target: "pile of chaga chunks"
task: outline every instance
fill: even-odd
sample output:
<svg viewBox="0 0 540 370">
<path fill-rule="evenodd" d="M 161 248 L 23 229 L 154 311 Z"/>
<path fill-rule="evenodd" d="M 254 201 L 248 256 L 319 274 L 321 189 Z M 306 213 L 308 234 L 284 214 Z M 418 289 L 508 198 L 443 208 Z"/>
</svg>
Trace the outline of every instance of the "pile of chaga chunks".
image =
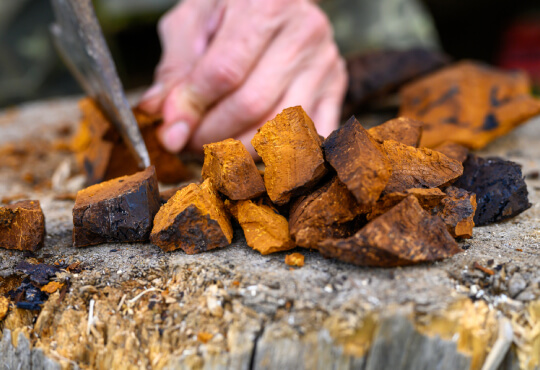
<svg viewBox="0 0 540 370">
<path fill-rule="evenodd" d="M 525 75 L 503 72 L 470 62 L 460 62 L 405 86 L 402 93 L 402 116 L 367 130 L 353 117 L 326 138 L 319 136 L 313 122 L 300 106 L 288 108 L 261 127 L 251 142 L 264 163 L 265 171 L 260 171 L 241 141 L 230 139 L 204 146 L 203 182 L 190 184 L 173 193 L 159 194 L 160 169 L 152 166 L 143 171 L 93 185 L 78 192 L 73 213 L 73 241 L 75 248 L 110 242 L 151 242 L 166 251 L 181 249 L 190 255 L 228 246 L 233 240 L 233 223 L 237 223 L 243 231 L 248 245 L 263 255 L 299 247 L 318 250 L 325 256 L 364 266 L 398 266 L 443 259 L 460 252 L 456 239 L 472 238 L 474 226 L 485 225 L 510 218 L 529 208 L 527 189 L 519 165 L 499 158 L 481 158 L 468 152 L 468 148 L 480 147 L 540 112 L 540 102 L 528 95 L 528 81 Z M 83 105 L 86 127 L 94 134 L 79 135 L 82 162 L 104 179 L 111 173 L 114 149 L 119 139 L 103 128 L 105 119 L 94 105 L 87 100 Z M 0 208 L 0 241 L 3 232 L 22 233 L 14 226 L 12 213 L 25 214 L 32 207 L 19 205 L 14 212 Z M 148 130 L 150 152 L 161 153 L 152 131 Z M 3 248 L 30 249 L 21 245 L 9 246 L 4 243 Z M 157 119 L 146 118 L 150 125 L 156 125 Z M 166 165 L 155 159 L 156 167 Z M 182 172 L 182 162 L 174 162 Z M 107 148 L 105 153 L 95 148 Z"/>
</svg>

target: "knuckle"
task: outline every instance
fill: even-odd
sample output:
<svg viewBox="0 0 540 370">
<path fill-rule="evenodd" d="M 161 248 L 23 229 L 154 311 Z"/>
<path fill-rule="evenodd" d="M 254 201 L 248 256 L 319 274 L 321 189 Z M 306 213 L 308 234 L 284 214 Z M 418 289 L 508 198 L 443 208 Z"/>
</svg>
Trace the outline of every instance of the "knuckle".
<svg viewBox="0 0 540 370">
<path fill-rule="evenodd" d="M 223 90 L 230 90 L 235 88 L 239 86 L 242 82 L 244 78 L 244 72 L 241 67 L 238 66 L 237 63 L 231 61 L 221 60 L 213 65 L 210 74 L 210 79 L 216 87 L 217 86 Z"/>
<path fill-rule="evenodd" d="M 331 25 L 329 20 L 325 13 L 322 10 L 315 6 L 312 6 L 305 17 L 305 21 L 309 31 L 311 34 L 319 36 L 325 36 L 331 33 Z"/>
</svg>

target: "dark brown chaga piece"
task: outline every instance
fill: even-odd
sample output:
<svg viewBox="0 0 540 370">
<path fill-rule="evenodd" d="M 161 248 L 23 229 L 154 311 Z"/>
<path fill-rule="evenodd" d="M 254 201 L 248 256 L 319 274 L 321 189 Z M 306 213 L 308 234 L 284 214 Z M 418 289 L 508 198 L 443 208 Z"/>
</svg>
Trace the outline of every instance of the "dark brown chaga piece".
<svg viewBox="0 0 540 370">
<path fill-rule="evenodd" d="M 473 219 L 476 211 L 476 194 L 451 186 L 446 189 L 445 188 L 446 196 L 441 202 L 440 206 L 438 208 L 437 214 L 441 217 L 451 235 L 455 238 L 472 238 L 474 228 L 475 224 Z"/>
<path fill-rule="evenodd" d="M 232 240 L 233 232 L 229 217 L 223 203 L 213 186 L 211 180 L 207 179 L 200 185 L 193 183 L 177 192 L 159 211 L 154 220 L 154 224 L 150 238 L 151 242 L 158 246 L 165 251 L 172 251 L 180 248 L 188 254 L 194 254 L 229 245 Z"/>
<path fill-rule="evenodd" d="M 318 134 L 311 119 L 299 105 L 284 110 L 274 118 L 262 126 L 252 140 L 252 145 L 261 157 L 265 165 L 264 182 L 269 197 L 276 205 L 283 205 L 289 202 L 291 197 L 299 195 L 316 184 L 326 173 L 325 163 L 321 146 L 322 140 Z"/>
<path fill-rule="evenodd" d="M 339 181 L 337 177 L 335 177 L 316 190 L 309 194 L 299 198 L 292 204 L 289 219 L 289 228 L 291 236 L 297 245 L 303 247 L 316 249 L 319 242 L 327 239 L 348 237 L 355 232 L 354 227 L 354 220 L 360 212 L 360 208 L 355 199 L 346 186 Z"/>
<path fill-rule="evenodd" d="M 531 207 L 528 198 L 528 194 L 527 187 L 522 174 L 521 167 L 516 163 L 495 157 L 489 158 L 483 158 L 470 154 L 464 164 L 464 174 L 453 185 L 476 194 L 477 209 L 474 218 L 474 222 L 476 226 L 482 226 L 514 217 L 524 211 Z"/>
<path fill-rule="evenodd" d="M 443 154 L 450 158 L 458 161 L 461 163 L 465 162 L 469 153 L 469 149 L 462 145 L 450 141 L 446 141 L 441 144 L 434 147 L 434 150 Z"/>
<path fill-rule="evenodd" d="M 367 220 L 371 220 L 385 213 L 406 198 L 411 195 L 415 196 L 418 200 L 420 205 L 426 210 L 431 210 L 440 205 L 441 202 L 446 196 L 444 192 L 437 188 L 425 189 L 419 188 L 407 189 L 403 192 L 396 192 L 387 194 L 381 197 L 367 216 Z"/>
<path fill-rule="evenodd" d="M 43 247 L 45 232 L 45 222 L 44 215 L 40 206 L 40 202 L 36 200 L 28 200 L 19 202 L 5 206 L 0 206 L 0 248 L 30 251 L 35 251 Z"/>
<path fill-rule="evenodd" d="M 218 191 L 227 197 L 232 200 L 246 200 L 261 196 L 266 191 L 262 176 L 260 174 L 251 155 L 239 140 L 229 139 L 220 142 L 204 145 L 204 153 L 205 157 L 202 172 L 202 179 L 210 178 Z"/>
<path fill-rule="evenodd" d="M 388 140 L 382 144 L 382 148 L 388 159 L 391 164 L 392 172 L 391 176 L 384 190 L 384 193 L 401 192 L 413 188 L 433 188 L 449 184 L 459 177 L 463 172 L 463 165 L 458 161 L 451 159 L 440 153 L 427 148 L 416 148 L 402 144 L 392 140 Z"/>
<path fill-rule="evenodd" d="M 439 216 L 432 216 L 421 207 L 415 196 L 409 196 L 389 211 L 372 221 L 350 238 L 324 241 L 319 244 L 319 250 L 324 256 L 336 258 L 340 260 L 362 266 L 371 266 L 388 267 L 408 265 L 438 260 L 450 257 L 462 251 L 449 233 L 445 225 Z"/>
<path fill-rule="evenodd" d="M 474 149 L 480 149 L 496 138 L 504 135 L 533 116 L 540 114 L 540 99 L 532 98 L 529 78 L 524 72 L 505 71 L 472 61 L 464 61 L 452 65 L 405 86 L 401 92 L 401 100 L 400 115 L 424 121 L 424 130 L 420 146 L 433 148 L 445 141 L 452 141 Z"/>
<path fill-rule="evenodd" d="M 291 238 L 289 231 L 289 224 L 286 218 L 280 214 L 275 208 L 268 204 L 264 204 L 263 198 L 257 201 L 245 200 L 234 202 L 227 201 L 226 205 L 243 230 L 248 246 L 258 251 L 263 255 L 289 250 L 295 247 L 295 244 Z"/>
<path fill-rule="evenodd" d="M 404 50 L 383 50 L 347 57 L 347 63 L 349 86 L 345 101 L 345 112 L 347 117 L 354 113 L 354 109 L 369 101 L 383 96 L 394 91 L 406 82 L 442 67 L 448 63 L 448 57 L 437 51 L 420 48 Z"/>
<path fill-rule="evenodd" d="M 74 141 L 73 148 L 77 154 L 77 160 L 87 176 L 87 184 L 92 185 L 107 180 L 136 173 L 139 169 L 135 160 L 119 135 L 93 100 L 87 98 L 80 101 L 79 105 L 83 116 L 79 132 Z M 193 177 L 191 172 L 176 155 L 168 152 L 161 146 L 156 133 L 156 129 L 162 121 L 159 117 L 148 115 L 134 108 L 133 111 L 149 153 L 151 163 L 155 165 L 158 180 L 164 183 L 176 183 L 187 180 Z"/>
<path fill-rule="evenodd" d="M 368 130 L 368 133 L 380 143 L 382 143 L 386 140 L 393 140 L 414 147 L 418 147 L 421 139 L 423 123 L 419 121 L 405 117 L 400 117 L 388 121 L 378 126 L 372 128 Z"/>
<path fill-rule="evenodd" d="M 340 181 L 345 184 L 355 197 L 359 205 L 364 209 L 369 207 L 375 203 L 390 179 L 392 168 L 390 162 L 379 148 L 377 143 L 353 116 L 344 125 L 329 135 L 323 143 L 323 147 L 326 159 L 336 171 Z"/>
<path fill-rule="evenodd" d="M 125 176 L 105 182 L 91 186 L 78 192 L 73 211 L 73 241 L 75 248 L 104 243 L 121 242 L 133 242 L 148 241 L 154 218 L 160 207 L 160 202 L 155 168 L 151 166 L 145 170 L 129 176 Z"/>
</svg>

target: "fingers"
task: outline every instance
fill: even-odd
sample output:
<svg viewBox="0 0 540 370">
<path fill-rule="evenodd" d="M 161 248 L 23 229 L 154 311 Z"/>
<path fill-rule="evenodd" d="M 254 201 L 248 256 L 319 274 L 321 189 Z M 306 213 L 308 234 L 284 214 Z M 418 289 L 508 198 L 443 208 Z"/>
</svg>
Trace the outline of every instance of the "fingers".
<svg viewBox="0 0 540 370">
<path fill-rule="evenodd" d="M 225 13 L 220 27 L 205 53 L 194 66 L 188 78 L 174 88 L 166 99 L 163 108 L 164 122 L 165 126 L 162 132 L 163 143 L 167 146 L 165 137 L 170 129 L 178 125 L 189 128 L 190 132 L 194 132 L 207 110 L 226 95 L 241 86 L 259 60 L 271 41 L 282 25 L 284 19 L 276 5 L 284 1 L 270 1 L 260 2 L 249 0 L 238 0 L 230 2 Z M 183 148 L 187 138 L 167 148 L 172 151 L 177 151 Z"/>
<path fill-rule="evenodd" d="M 204 117 L 197 130 L 192 137 L 190 145 L 199 147 L 206 143 L 220 140 L 224 137 L 234 137 L 255 124 L 262 122 L 265 117 L 273 111 L 298 74 L 305 73 L 306 69 L 326 73 L 336 57 L 337 51 L 331 52 L 331 39 L 325 37 L 325 33 L 320 30 L 326 25 L 311 19 L 306 19 L 310 25 L 306 27 L 302 22 L 295 22 L 284 28 L 268 48 L 242 86 L 218 102 Z M 299 93 L 306 96 L 306 89 Z"/>
<path fill-rule="evenodd" d="M 222 0 L 210 0 L 201 2 L 197 0 L 185 0 L 170 11 L 159 21 L 158 31 L 162 45 L 162 56 L 157 68 L 153 85 L 148 89 L 141 99 L 138 107 L 150 113 L 158 113 L 161 109 L 164 100 L 174 86 L 184 79 L 190 72 L 196 62 L 204 53 L 211 38 L 218 26 L 224 9 Z"/>
</svg>

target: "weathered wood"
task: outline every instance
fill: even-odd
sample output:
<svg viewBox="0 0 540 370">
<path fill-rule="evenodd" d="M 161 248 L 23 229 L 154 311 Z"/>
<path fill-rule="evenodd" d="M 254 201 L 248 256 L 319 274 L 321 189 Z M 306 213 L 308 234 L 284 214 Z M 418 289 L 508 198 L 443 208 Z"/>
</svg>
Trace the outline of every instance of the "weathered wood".
<svg viewBox="0 0 540 370">
<path fill-rule="evenodd" d="M 44 215 L 38 200 L 30 200 L 26 201 L 22 201 L 6 206 L 0 206 L 0 248 L 31 251 L 35 251 L 39 249 L 43 246 L 45 235 L 45 220 Z"/>
<path fill-rule="evenodd" d="M 393 140 L 409 146 L 418 147 L 421 139 L 423 128 L 423 122 L 405 117 L 400 117 L 387 121 L 380 125 L 369 129 L 368 133 L 381 144 L 386 140 Z"/>
<path fill-rule="evenodd" d="M 180 248 L 190 255 L 229 245 L 232 240 L 233 233 L 231 224 L 223 203 L 209 179 L 207 179 L 201 185 L 191 184 L 177 192 L 158 212 L 154 220 L 154 224 L 150 238 L 151 242 L 166 251 L 171 251 Z"/>
<path fill-rule="evenodd" d="M 347 237 L 354 233 L 354 219 L 359 215 L 361 210 L 354 197 L 343 183 L 342 184 L 336 176 L 310 194 L 300 197 L 293 202 L 289 217 L 289 227 L 291 235 L 296 244 L 301 247 L 317 249 L 318 243 L 326 239 Z"/>
<path fill-rule="evenodd" d="M 367 208 L 374 204 L 389 181 L 392 170 L 390 162 L 379 148 L 377 143 L 353 116 L 345 124 L 327 137 L 323 144 L 326 159 L 335 170 L 340 181 L 344 183 L 355 197 L 359 205 L 363 208 Z"/>
<path fill-rule="evenodd" d="M 419 149 L 396 142 L 397 141 L 389 140 L 382 143 L 382 149 L 391 165 L 392 172 L 383 193 L 400 192 L 413 188 L 432 188 L 446 185 L 451 183 L 457 179 L 463 172 L 463 167 L 461 163 L 447 157 L 443 154 L 426 148 Z"/>
<path fill-rule="evenodd" d="M 210 178 L 218 191 L 227 197 L 232 200 L 241 200 L 252 199 L 260 196 L 266 192 L 263 180 L 257 168 L 251 155 L 239 140 L 229 139 L 220 142 L 204 145 L 204 152 L 205 156 L 204 163 L 202 170 L 202 179 Z"/>
<path fill-rule="evenodd" d="M 517 215 L 531 207 L 531 203 L 529 203 L 527 187 L 520 166 L 516 163 L 495 157 L 489 158 L 482 158 L 471 153 L 464 165 L 464 174 L 453 185 L 476 194 L 477 209 L 474 218 L 475 225 L 481 226 L 511 218 Z"/>
<path fill-rule="evenodd" d="M 291 238 L 289 232 L 289 224 L 286 218 L 279 214 L 277 210 L 268 204 L 264 204 L 262 198 L 257 201 L 246 200 L 235 202 L 227 202 L 228 208 L 233 216 L 239 223 L 244 232 L 247 244 L 252 248 L 264 255 L 281 251 L 289 250 L 295 247 L 295 244 Z"/>
<path fill-rule="evenodd" d="M 314 186 L 324 175 L 326 171 L 321 145 L 322 140 L 319 136 L 311 119 L 301 107 L 288 108 L 260 128 L 252 140 L 252 144 L 257 152 L 261 157 L 265 165 L 264 181 L 268 195 L 273 202 L 279 205 L 287 204 L 292 197 L 299 195 L 306 190 Z"/>
<path fill-rule="evenodd" d="M 401 92 L 402 103 L 400 109 L 400 115 L 420 120 L 425 123 L 421 146 L 434 147 L 448 140 L 476 149 L 482 148 L 494 139 L 507 133 L 533 116 L 540 114 L 540 100 L 530 96 L 530 84 L 528 76 L 522 72 L 506 72 L 480 63 L 464 61 L 452 65 L 405 86 Z"/>
<path fill-rule="evenodd" d="M 324 256 L 336 258 L 340 260 L 362 266 L 377 266 L 386 267 L 408 265 L 417 263 L 437 260 L 450 257 L 462 251 L 448 232 L 440 217 L 431 215 L 421 207 L 416 197 L 411 195 L 387 212 L 369 223 L 352 237 L 345 239 L 341 239 L 324 241 L 319 244 L 319 250 Z"/>
<path fill-rule="evenodd" d="M 78 247 L 115 242 L 129 242 L 148 241 L 155 214 L 159 211 L 160 204 L 157 180 L 154 167 L 152 166 L 145 170 L 129 176 L 125 176 L 105 182 L 91 186 L 78 192 L 73 210 L 73 246 Z"/>
</svg>

